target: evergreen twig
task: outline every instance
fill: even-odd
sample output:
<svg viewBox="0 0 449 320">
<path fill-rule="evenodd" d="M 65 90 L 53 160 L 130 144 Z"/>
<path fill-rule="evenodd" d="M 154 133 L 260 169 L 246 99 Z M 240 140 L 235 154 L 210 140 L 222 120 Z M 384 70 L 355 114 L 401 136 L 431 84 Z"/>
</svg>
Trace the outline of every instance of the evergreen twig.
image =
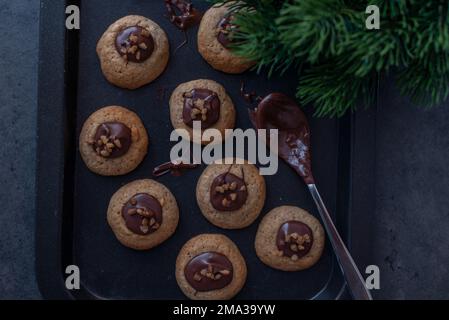
<svg viewBox="0 0 449 320">
<path fill-rule="evenodd" d="M 397 71 L 397 83 L 402 94 L 408 95 L 417 104 L 430 107 L 440 104 L 449 98 L 449 0 L 431 0 L 427 1 L 413 0 L 267 0 L 210 0 L 216 3 L 231 3 L 236 17 L 236 24 L 240 26 L 235 37 L 238 41 L 232 48 L 237 54 L 257 62 L 258 71 L 266 67 L 271 75 L 274 72 L 282 72 L 293 66 L 297 67 L 299 72 L 298 98 L 305 104 L 314 104 L 317 116 L 343 116 L 347 111 L 354 110 L 363 101 L 365 106 L 373 102 L 376 80 L 378 75 L 387 73 L 393 69 Z M 373 3 L 381 9 L 381 29 L 369 31 L 365 27 L 365 8 Z"/>
</svg>

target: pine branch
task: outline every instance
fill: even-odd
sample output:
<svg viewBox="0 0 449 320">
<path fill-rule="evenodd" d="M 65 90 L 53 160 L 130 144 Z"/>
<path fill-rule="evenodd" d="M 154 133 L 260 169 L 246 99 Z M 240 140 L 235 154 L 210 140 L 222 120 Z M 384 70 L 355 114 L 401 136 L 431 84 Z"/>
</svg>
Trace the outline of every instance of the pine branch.
<svg viewBox="0 0 449 320">
<path fill-rule="evenodd" d="M 361 101 L 366 105 L 373 101 L 375 85 L 375 80 L 379 73 L 387 73 L 394 69 L 398 72 L 397 79 L 401 92 L 410 96 L 415 103 L 425 106 L 433 106 L 441 103 L 449 98 L 449 2 L 445 0 L 420 1 L 422 0 L 294 0 L 287 1 L 275 0 L 224 0 L 224 2 L 232 4 L 239 29 L 235 36 L 238 42 L 233 49 L 235 53 L 257 62 L 257 69 L 268 68 L 270 74 L 275 71 L 281 72 L 292 66 L 300 66 L 299 75 L 298 98 L 304 103 L 313 105 L 318 116 L 341 116 L 348 111 L 354 110 Z M 381 9 L 381 30 L 368 31 L 365 27 L 365 8 L 373 3 Z"/>
</svg>

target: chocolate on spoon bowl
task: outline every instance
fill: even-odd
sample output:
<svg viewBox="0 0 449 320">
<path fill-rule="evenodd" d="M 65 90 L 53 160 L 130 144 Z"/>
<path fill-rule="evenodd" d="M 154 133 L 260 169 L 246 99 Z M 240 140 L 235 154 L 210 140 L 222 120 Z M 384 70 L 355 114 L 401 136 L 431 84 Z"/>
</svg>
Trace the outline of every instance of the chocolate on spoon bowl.
<svg viewBox="0 0 449 320">
<path fill-rule="evenodd" d="M 258 129 L 278 129 L 278 155 L 292 167 L 303 179 L 307 185 L 316 204 L 335 254 L 353 297 L 362 300 L 371 300 L 372 298 L 356 265 L 337 230 L 319 193 L 313 177 L 311 165 L 311 151 L 310 128 L 306 117 L 295 101 L 289 97 L 281 93 L 271 93 L 260 101 L 257 107 L 254 111 L 250 111 L 250 117 L 254 125 Z"/>
</svg>

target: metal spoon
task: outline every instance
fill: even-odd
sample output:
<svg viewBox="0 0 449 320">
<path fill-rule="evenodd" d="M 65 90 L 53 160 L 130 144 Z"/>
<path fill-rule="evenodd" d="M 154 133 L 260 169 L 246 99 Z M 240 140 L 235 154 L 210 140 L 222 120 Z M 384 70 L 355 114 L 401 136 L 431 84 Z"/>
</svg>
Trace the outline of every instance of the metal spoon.
<svg viewBox="0 0 449 320">
<path fill-rule="evenodd" d="M 321 197 L 314 180 L 311 168 L 310 130 L 306 116 L 301 110 L 294 100 L 283 94 L 279 93 L 273 93 L 262 99 L 255 110 L 250 112 L 251 120 L 258 129 L 278 129 L 279 139 L 279 156 L 283 159 L 302 177 L 308 188 L 313 198 L 336 256 L 341 269 L 346 279 L 347 284 L 354 299 L 359 300 L 372 300 L 371 294 L 365 285 L 365 282 L 352 257 L 337 230 Z"/>
</svg>

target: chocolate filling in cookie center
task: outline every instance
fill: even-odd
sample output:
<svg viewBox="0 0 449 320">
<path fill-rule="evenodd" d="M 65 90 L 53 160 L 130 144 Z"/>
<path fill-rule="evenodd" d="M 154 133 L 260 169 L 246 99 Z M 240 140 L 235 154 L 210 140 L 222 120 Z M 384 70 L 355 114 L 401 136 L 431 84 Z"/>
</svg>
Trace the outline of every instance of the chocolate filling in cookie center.
<svg viewBox="0 0 449 320">
<path fill-rule="evenodd" d="M 226 256 L 216 252 L 205 252 L 191 259 L 184 269 L 184 273 L 187 281 L 196 291 L 209 291 L 222 289 L 228 285 L 233 280 L 233 269 L 232 264 Z"/>
<path fill-rule="evenodd" d="M 160 203 L 157 199 L 150 195 L 141 193 L 143 194 L 135 194 L 122 208 L 122 216 L 124 219 L 127 228 L 136 234 L 145 235 L 150 234 L 159 229 L 162 223 L 162 208 Z"/>
<path fill-rule="evenodd" d="M 116 40 L 116 49 L 119 53 L 125 60 L 139 63 L 143 62 L 149 58 L 152 54 L 154 50 L 154 40 L 150 32 L 146 29 L 142 27 L 138 26 L 132 26 L 125 29 L 118 33 Z"/>
<path fill-rule="evenodd" d="M 244 179 L 237 176 L 229 172 L 226 172 L 216 177 L 213 182 L 211 186 L 210 193 L 210 200 L 212 205 L 216 210 L 223 211 L 234 211 L 240 209 L 245 203 L 248 197 L 247 186 Z M 243 168 L 242 170 L 242 177 L 243 175 Z"/>
<path fill-rule="evenodd" d="M 212 126 L 219 120 L 220 114 L 220 107 L 221 103 L 217 93 L 207 89 L 202 89 L 196 88 L 183 94 L 184 101 L 183 114 L 183 120 L 186 125 L 193 128 L 193 121 L 201 121 L 202 128 L 204 129 L 208 128 Z"/>
<path fill-rule="evenodd" d="M 217 37 L 217 41 L 221 44 L 227 49 L 230 44 L 234 43 L 233 37 L 233 33 L 237 27 L 232 23 L 234 19 L 234 15 L 228 14 L 222 18 L 219 22 L 217 26 L 218 32 Z"/>
<path fill-rule="evenodd" d="M 105 158 L 117 158 L 127 153 L 131 145 L 132 139 L 131 130 L 127 126 L 122 123 L 118 122 L 108 122 L 102 124 L 98 127 L 93 140 L 92 144 L 93 148 L 97 154 Z"/>
<path fill-rule="evenodd" d="M 281 252 L 283 256 L 290 257 L 294 261 L 295 261 L 305 256 L 310 250 L 312 246 L 313 242 L 313 235 L 312 231 L 309 226 L 301 222 L 297 221 L 288 221 L 281 225 L 277 234 L 276 241 L 277 248 Z"/>
</svg>

